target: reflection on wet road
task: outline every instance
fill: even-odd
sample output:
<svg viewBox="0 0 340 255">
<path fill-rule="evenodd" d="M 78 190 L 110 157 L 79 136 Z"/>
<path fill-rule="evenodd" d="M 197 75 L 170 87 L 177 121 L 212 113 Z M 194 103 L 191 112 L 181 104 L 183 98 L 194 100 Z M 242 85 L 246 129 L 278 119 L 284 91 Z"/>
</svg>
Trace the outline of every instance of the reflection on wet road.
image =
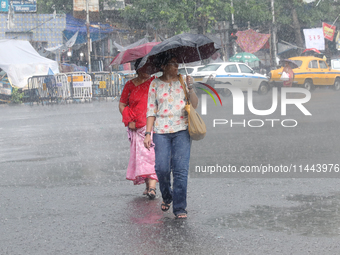
<svg viewBox="0 0 340 255">
<path fill-rule="evenodd" d="M 124 179 L 129 155 L 129 147 L 125 129 L 122 124 L 117 102 L 94 102 L 92 103 L 71 105 L 0 107 L 0 254 L 191 254 L 339 254 L 340 219 L 339 214 L 340 199 L 339 178 L 325 179 L 292 178 L 230 179 L 222 175 L 215 178 L 190 174 L 188 190 L 188 220 L 175 220 L 171 211 L 164 213 L 160 210 L 161 196 L 157 186 L 157 198 L 151 201 L 141 195 L 145 186 L 136 186 Z M 224 98 L 222 109 L 214 106 L 213 102 L 208 102 L 208 115 L 204 117 L 208 127 L 207 137 L 203 141 L 193 142 L 191 166 L 217 163 L 226 164 L 295 163 L 317 161 L 312 163 L 339 163 L 340 140 L 338 135 L 340 95 L 329 90 L 318 90 L 314 92 L 315 101 L 309 103 L 308 108 L 313 114 L 312 118 L 303 117 L 298 110 L 290 109 L 288 113 L 299 121 L 299 129 L 272 128 L 258 129 L 226 128 L 212 129 L 211 120 L 219 116 L 230 118 L 232 102 Z M 254 95 L 256 107 L 269 108 L 271 97 Z M 244 118 L 255 118 L 248 115 Z"/>
<path fill-rule="evenodd" d="M 285 199 L 299 202 L 299 205 L 290 207 L 279 207 L 263 205 L 254 205 L 249 209 L 241 212 L 228 215 L 225 217 L 218 218 L 215 224 L 231 228 L 233 228 L 267 230 L 285 233 L 290 235 L 293 234 L 297 234 L 307 236 L 340 236 L 340 220 L 339 216 L 340 202 L 340 192 L 339 194 L 327 196 L 309 195 L 291 195 Z"/>
</svg>

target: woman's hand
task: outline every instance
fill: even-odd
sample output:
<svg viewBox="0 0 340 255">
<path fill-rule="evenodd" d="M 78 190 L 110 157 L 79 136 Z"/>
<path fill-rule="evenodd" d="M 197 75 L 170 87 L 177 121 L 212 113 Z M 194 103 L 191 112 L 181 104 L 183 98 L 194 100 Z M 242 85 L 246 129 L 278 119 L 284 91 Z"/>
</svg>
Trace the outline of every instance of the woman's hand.
<svg viewBox="0 0 340 255">
<path fill-rule="evenodd" d="M 145 149 L 146 147 L 149 151 L 150 150 L 151 142 L 151 137 L 149 134 L 145 136 L 144 143 Z"/>
<path fill-rule="evenodd" d="M 194 109 L 196 109 L 198 105 L 198 98 L 193 87 L 193 78 L 190 76 L 186 76 L 186 82 L 189 92 L 189 100 L 192 105 Z"/>
<path fill-rule="evenodd" d="M 186 78 L 186 83 L 188 87 L 188 89 L 192 89 L 193 87 L 193 78 L 191 76 L 187 75 Z"/>
<path fill-rule="evenodd" d="M 136 123 L 134 122 L 129 122 L 128 127 L 133 130 L 137 129 L 136 128 Z"/>
</svg>

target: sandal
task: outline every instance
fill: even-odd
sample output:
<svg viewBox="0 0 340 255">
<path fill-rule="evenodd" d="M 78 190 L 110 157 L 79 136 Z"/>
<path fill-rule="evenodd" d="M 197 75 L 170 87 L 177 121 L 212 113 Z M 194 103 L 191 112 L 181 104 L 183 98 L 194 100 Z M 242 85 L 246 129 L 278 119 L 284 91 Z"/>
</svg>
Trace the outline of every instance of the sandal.
<svg viewBox="0 0 340 255">
<path fill-rule="evenodd" d="M 148 188 L 145 188 L 144 193 L 143 191 L 143 195 L 148 195 Z"/>
<path fill-rule="evenodd" d="M 175 217 L 175 219 L 186 219 L 187 218 L 187 214 L 185 213 L 179 213 L 181 214 L 177 214 Z"/>
<path fill-rule="evenodd" d="M 147 194 L 150 200 L 154 199 L 156 196 L 156 189 L 154 188 L 149 188 L 148 193 Z M 153 190 L 154 193 L 152 193 Z"/>
<path fill-rule="evenodd" d="M 163 201 L 161 205 L 161 210 L 165 212 L 168 211 L 171 205 L 171 203 L 169 204 L 167 204 Z"/>
</svg>

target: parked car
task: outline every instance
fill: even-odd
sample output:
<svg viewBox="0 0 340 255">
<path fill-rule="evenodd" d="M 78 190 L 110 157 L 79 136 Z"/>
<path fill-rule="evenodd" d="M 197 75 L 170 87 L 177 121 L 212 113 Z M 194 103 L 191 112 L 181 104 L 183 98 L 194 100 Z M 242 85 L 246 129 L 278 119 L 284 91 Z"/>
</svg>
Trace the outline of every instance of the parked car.
<svg viewBox="0 0 340 255">
<path fill-rule="evenodd" d="M 340 59 L 331 59 L 331 68 L 333 69 L 340 70 Z"/>
<path fill-rule="evenodd" d="M 178 73 L 183 75 L 187 75 L 185 74 L 189 73 L 187 74 L 191 75 L 201 70 L 204 66 L 205 65 L 201 65 L 197 66 L 191 66 L 184 68 L 185 67 L 178 68 Z"/>
<path fill-rule="evenodd" d="M 317 87 L 327 86 L 331 86 L 335 90 L 340 90 L 340 70 L 335 70 L 328 66 L 325 60 L 312 56 L 300 56 L 296 57 L 288 58 L 294 62 L 299 66 L 293 69 L 294 75 L 293 86 L 303 87 L 309 90 L 313 90 Z M 282 86 L 282 82 L 280 79 L 282 73 L 283 67 L 271 71 L 269 75 L 270 79 L 271 86 Z"/>
<path fill-rule="evenodd" d="M 267 94 L 269 90 L 268 78 L 264 75 L 255 72 L 254 70 L 244 63 L 234 62 L 225 62 L 223 63 L 215 63 L 209 64 L 205 66 L 199 71 L 193 74 L 194 82 L 201 82 L 206 83 L 214 87 L 217 84 L 221 84 L 230 85 L 241 88 L 243 91 L 247 91 L 250 86 L 254 92 L 255 90 L 260 94 Z M 231 95 L 229 89 L 222 89 L 216 88 L 217 92 L 225 96 Z"/>
</svg>

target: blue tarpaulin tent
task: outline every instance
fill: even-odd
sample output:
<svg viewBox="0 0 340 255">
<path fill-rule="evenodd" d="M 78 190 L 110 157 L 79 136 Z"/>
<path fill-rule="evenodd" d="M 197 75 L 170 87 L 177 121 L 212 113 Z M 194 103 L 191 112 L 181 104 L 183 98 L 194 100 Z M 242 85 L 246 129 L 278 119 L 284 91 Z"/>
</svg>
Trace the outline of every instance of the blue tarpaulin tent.
<svg viewBox="0 0 340 255">
<path fill-rule="evenodd" d="M 78 30 L 79 32 L 76 42 L 74 43 L 76 44 L 82 44 L 87 42 L 87 36 L 86 21 L 81 19 L 77 19 L 72 16 L 71 14 L 67 14 L 66 17 L 66 28 L 63 32 L 66 39 L 65 41 L 69 40 Z M 92 42 L 94 42 L 104 38 L 110 33 L 117 31 L 121 33 L 128 33 L 129 31 L 127 30 L 114 28 L 107 24 L 101 24 L 97 22 L 90 22 L 90 35 Z"/>
</svg>

